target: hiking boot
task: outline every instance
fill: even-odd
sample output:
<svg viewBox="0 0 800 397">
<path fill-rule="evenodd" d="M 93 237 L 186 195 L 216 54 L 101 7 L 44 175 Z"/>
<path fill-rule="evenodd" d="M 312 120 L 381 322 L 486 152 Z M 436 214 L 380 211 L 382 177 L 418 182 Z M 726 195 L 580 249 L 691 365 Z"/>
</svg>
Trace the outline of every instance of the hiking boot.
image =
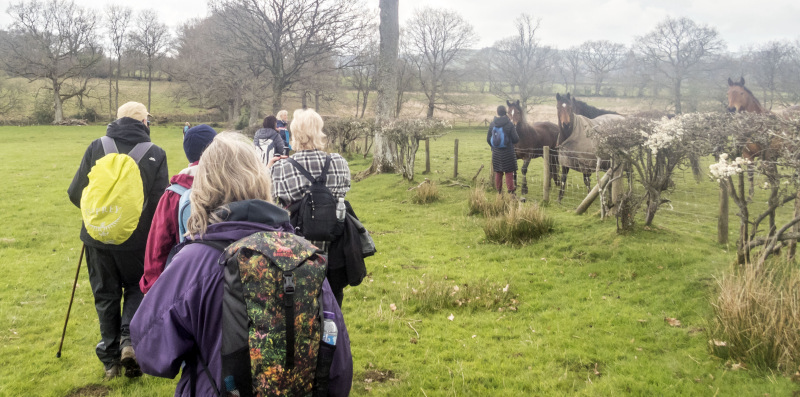
<svg viewBox="0 0 800 397">
<path fill-rule="evenodd" d="M 134 349 L 131 346 L 127 346 L 122 349 L 121 358 L 121 363 L 125 370 L 125 376 L 131 378 L 138 377 L 142 376 L 142 372 L 136 360 Z"/>
<path fill-rule="evenodd" d="M 122 369 L 121 365 L 119 364 L 113 364 L 113 365 L 106 369 L 105 368 L 105 372 L 104 381 L 108 381 L 113 379 L 121 375 Z"/>
</svg>

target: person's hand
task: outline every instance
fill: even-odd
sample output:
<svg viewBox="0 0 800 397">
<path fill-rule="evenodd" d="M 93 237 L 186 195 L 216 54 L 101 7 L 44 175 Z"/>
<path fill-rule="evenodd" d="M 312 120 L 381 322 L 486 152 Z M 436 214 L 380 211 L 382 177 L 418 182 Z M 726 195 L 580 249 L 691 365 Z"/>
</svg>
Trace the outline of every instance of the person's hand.
<svg viewBox="0 0 800 397">
<path fill-rule="evenodd" d="M 276 155 L 270 159 L 268 163 L 268 167 L 272 167 L 275 162 L 288 158 L 288 156 L 284 155 Z"/>
</svg>

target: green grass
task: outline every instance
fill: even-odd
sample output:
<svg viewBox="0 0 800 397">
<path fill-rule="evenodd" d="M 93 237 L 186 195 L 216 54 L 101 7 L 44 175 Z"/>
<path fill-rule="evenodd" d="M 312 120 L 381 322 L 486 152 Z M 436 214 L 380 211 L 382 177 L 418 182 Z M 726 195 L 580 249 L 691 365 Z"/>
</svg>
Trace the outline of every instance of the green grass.
<svg viewBox="0 0 800 397">
<path fill-rule="evenodd" d="M 751 369 L 734 371 L 723 360 L 710 356 L 705 332 L 716 290 L 715 278 L 730 268 L 736 252 L 715 243 L 717 189 L 712 182 L 696 183 L 690 177 L 679 183 L 675 201 L 698 204 L 697 212 L 665 210 L 656 216 L 654 228 L 617 236 L 614 219 L 599 221 L 596 205 L 584 216 L 573 215 L 574 202 L 541 206 L 556 223 L 552 232 L 524 246 L 499 245 L 487 242 L 483 231 L 484 217 L 468 215 L 469 188 L 462 188 L 490 158 L 483 129 L 459 129 L 431 143 L 431 179 L 439 186 L 439 200 L 426 205 L 412 205 L 410 187 L 418 185 L 394 175 L 376 175 L 353 185 L 348 197 L 374 238 L 379 252 L 367 261 L 369 275 L 361 286 L 346 289 L 343 309 L 351 338 L 355 367 L 352 396 L 544 395 L 553 396 L 659 395 L 672 396 L 705 395 L 789 396 L 800 388 L 783 375 Z M 62 396 L 91 387 L 107 387 L 110 396 L 172 395 L 176 381 L 151 377 L 102 383 L 102 366 L 93 353 L 100 336 L 86 269 L 82 268 L 61 359 L 55 357 L 78 259 L 80 214 L 67 200 L 66 190 L 89 141 L 104 134 L 103 126 L 87 127 L 0 127 L 0 172 L 5 181 L 0 203 L 0 269 L 4 275 L 0 290 L 0 396 L 34 395 Z M 166 128 L 153 128 L 153 140 L 167 151 L 171 174 L 185 166 L 180 132 Z M 530 201 L 539 198 L 541 160 L 534 161 L 529 172 Z M 460 184 L 453 184 L 453 139 L 459 139 Z M 349 160 L 353 173 L 367 168 L 369 162 L 357 156 Z M 663 318 L 678 318 L 683 325 L 672 328 Z M 476 179 L 487 179 L 486 169 Z M 424 164 L 423 152 L 416 164 Z"/>
</svg>

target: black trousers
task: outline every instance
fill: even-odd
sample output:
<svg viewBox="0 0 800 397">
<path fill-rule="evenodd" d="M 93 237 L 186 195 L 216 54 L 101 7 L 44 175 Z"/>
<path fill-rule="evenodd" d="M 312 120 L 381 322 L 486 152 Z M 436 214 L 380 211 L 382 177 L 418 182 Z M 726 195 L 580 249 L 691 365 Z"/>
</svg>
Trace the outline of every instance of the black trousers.
<svg viewBox="0 0 800 397">
<path fill-rule="evenodd" d="M 143 298 L 143 294 L 139 287 L 139 281 L 143 275 L 144 251 L 119 251 L 96 248 L 86 245 L 86 257 L 88 272 L 100 325 L 101 340 L 96 347 L 96 354 L 107 369 L 120 361 L 121 349 L 130 345 L 130 323 Z"/>
</svg>

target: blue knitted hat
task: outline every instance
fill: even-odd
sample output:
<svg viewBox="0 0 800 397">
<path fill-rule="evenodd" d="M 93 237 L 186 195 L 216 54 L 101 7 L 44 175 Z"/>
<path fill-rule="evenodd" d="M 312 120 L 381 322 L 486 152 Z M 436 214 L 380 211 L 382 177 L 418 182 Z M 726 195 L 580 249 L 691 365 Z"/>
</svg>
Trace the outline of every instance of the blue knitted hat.
<svg viewBox="0 0 800 397">
<path fill-rule="evenodd" d="M 213 140 L 217 133 L 213 128 L 206 124 L 202 124 L 188 129 L 184 137 L 183 145 L 186 156 L 190 163 L 193 163 L 199 160 L 204 150 Z"/>
</svg>

